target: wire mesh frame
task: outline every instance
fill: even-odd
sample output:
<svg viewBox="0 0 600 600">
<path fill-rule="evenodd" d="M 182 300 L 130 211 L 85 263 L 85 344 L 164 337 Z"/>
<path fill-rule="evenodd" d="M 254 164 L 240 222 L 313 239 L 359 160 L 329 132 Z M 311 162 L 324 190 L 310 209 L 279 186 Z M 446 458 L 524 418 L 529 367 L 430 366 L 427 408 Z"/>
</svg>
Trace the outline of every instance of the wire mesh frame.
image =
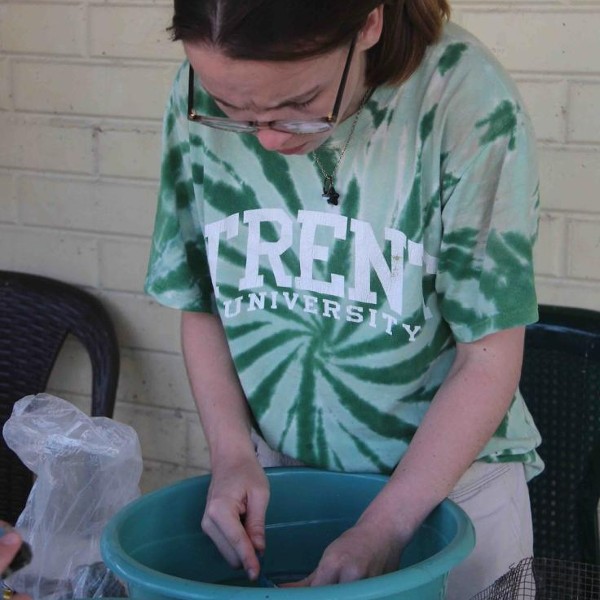
<svg viewBox="0 0 600 600">
<path fill-rule="evenodd" d="M 523 559 L 490 586 L 470 599 L 472 600 L 598 600 L 600 596 L 600 566 L 583 563 L 537 557 Z"/>
</svg>

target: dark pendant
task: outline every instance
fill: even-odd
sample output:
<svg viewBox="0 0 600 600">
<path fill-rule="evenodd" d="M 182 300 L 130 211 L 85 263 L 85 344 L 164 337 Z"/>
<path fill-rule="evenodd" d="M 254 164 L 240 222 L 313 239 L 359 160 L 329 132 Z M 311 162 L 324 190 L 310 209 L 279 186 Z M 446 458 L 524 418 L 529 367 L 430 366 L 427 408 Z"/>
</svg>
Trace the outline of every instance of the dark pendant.
<svg viewBox="0 0 600 600">
<path fill-rule="evenodd" d="M 339 195 L 336 191 L 333 185 L 333 179 L 330 177 L 326 177 L 324 181 L 323 192 L 322 196 L 329 204 L 334 205 L 338 205 Z"/>
</svg>

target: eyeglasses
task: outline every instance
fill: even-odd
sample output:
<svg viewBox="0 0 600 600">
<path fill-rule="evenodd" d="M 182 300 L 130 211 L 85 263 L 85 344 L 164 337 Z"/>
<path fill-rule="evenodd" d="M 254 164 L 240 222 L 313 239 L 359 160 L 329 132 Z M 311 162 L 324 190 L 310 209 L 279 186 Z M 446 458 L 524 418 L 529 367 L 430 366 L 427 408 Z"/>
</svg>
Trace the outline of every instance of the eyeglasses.
<svg viewBox="0 0 600 600">
<path fill-rule="evenodd" d="M 194 72 L 190 63 L 189 70 L 188 93 L 188 119 L 212 128 L 237 133 L 253 133 L 261 129 L 270 129 L 285 133 L 298 134 L 314 134 L 330 131 L 336 123 L 356 42 L 356 38 L 353 38 L 348 53 L 332 111 L 328 116 L 320 118 L 307 120 L 242 121 L 221 117 L 203 116 L 194 111 Z"/>
</svg>

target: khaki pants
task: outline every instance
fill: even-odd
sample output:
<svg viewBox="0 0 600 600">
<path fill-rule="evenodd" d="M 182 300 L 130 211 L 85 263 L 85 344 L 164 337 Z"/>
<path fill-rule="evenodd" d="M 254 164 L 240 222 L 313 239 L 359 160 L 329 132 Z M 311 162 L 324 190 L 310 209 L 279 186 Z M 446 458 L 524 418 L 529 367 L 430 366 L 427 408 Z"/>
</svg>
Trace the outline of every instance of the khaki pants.
<svg viewBox="0 0 600 600">
<path fill-rule="evenodd" d="M 533 556 L 533 538 L 531 512 L 528 489 L 522 463 L 489 464 L 476 462 L 472 465 L 462 477 L 449 497 L 463 508 L 473 522 L 476 532 L 476 545 L 472 553 L 466 560 L 450 572 L 448 583 L 447 600 L 467 600 L 492 583 L 522 559 Z"/>
<path fill-rule="evenodd" d="M 496 580 L 522 559 L 533 555 L 533 540 L 531 514 L 527 484 L 522 463 L 511 463 L 491 464 L 476 462 L 464 474 L 449 497 L 460 506 L 470 516 L 476 531 L 476 544 L 474 550 L 465 561 L 450 572 L 446 600 L 468 600 Z M 302 466 L 300 462 L 272 450 L 257 434 L 254 438 L 259 461 L 263 467 L 290 466 Z"/>
</svg>

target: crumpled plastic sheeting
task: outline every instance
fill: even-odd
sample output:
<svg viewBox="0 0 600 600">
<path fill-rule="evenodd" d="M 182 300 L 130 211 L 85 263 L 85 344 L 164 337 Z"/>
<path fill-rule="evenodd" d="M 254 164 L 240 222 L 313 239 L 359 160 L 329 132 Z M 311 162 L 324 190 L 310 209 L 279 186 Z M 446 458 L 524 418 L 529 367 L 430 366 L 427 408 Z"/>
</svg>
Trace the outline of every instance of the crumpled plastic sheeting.
<svg viewBox="0 0 600 600">
<path fill-rule="evenodd" d="M 124 506 L 139 496 L 139 482 L 142 471 L 141 451 L 137 434 L 133 428 L 105 417 L 90 417 L 65 400 L 46 394 L 25 397 L 15 404 L 11 416 L 5 424 L 3 434 L 7 444 L 36 476 L 28 501 L 15 525 L 33 549 L 33 560 L 29 565 L 9 578 L 7 582 L 13 589 L 30 595 L 37 600 L 59 600 L 76 597 L 102 597 L 115 596 L 115 580 L 98 573 L 98 563 L 103 567 L 99 544 L 102 531 L 109 519 Z M 82 573 L 94 572 L 94 590 L 82 589 Z"/>
</svg>

